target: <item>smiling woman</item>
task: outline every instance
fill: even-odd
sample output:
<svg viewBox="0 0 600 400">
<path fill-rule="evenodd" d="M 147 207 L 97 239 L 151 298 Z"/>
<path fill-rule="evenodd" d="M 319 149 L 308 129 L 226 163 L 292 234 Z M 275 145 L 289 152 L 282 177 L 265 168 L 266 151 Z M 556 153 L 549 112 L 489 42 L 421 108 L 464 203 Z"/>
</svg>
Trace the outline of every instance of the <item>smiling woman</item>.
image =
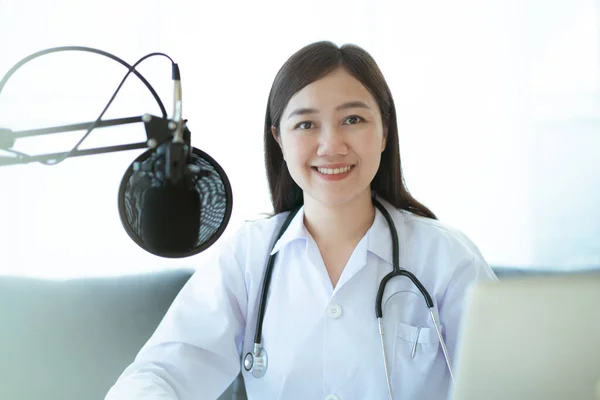
<svg viewBox="0 0 600 400">
<path fill-rule="evenodd" d="M 400 159 L 395 105 L 389 87 L 373 58 L 360 47 L 349 44 L 339 48 L 331 42 L 317 42 L 304 48 L 292 56 L 279 72 L 271 89 L 264 128 L 265 160 L 275 213 L 291 210 L 307 201 L 303 193 L 318 200 L 341 204 L 358 195 L 369 200 L 372 189 L 396 207 L 430 218 L 435 218 L 434 214 L 410 195 L 404 183 Z M 322 185 L 323 181 L 342 181 L 353 188 L 350 192 Z M 342 176 L 329 177 L 336 169 L 350 167 Z M 329 169 L 326 171 L 314 170 L 319 167 Z"/>
<path fill-rule="evenodd" d="M 479 250 L 466 235 L 437 221 L 434 214 L 410 195 L 403 182 L 395 108 L 391 92 L 372 56 L 356 45 L 337 46 L 330 42 L 315 42 L 293 54 L 276 75 L 268 102 L 264 130 L 266 166 L 275 216 L 246 223 L 240 231 L 221 242 L 210 261 L 199 268 L 175 300 L 159 327 L 107 396 L 107 400 L 146 398 L 212 399 L 224 391 L 241 369 L 249 399 L 352 399 L 399 399 L 446 398 L 452 377 L 452 365 L 467 288 L 475 282 L 496 279 Z"/>
</svg>

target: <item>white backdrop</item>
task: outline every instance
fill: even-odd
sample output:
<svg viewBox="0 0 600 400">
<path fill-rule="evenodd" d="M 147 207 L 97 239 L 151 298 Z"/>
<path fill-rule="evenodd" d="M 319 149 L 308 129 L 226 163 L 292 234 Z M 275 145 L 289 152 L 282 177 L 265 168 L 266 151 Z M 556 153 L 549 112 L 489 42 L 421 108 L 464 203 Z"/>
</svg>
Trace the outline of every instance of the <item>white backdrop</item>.
<svg viewBox="0 0 600 400">
<path fill-rule="evenodd" d="M 185 116 L 189 121 L 194 146 L 206 151 L 222 165 L 233 184 L 234 208 L 226 236 L 247 219 L 271 211 L 263 163 L 262 132 L 268 90 L 279 67 L 294 51 L 313 41 L 327 39 L 339 44 L 350 42 L 363 46 L 378 60 L 395 97 L 399 120 L 401 155 L 409 190 L 444 221 L 464 231 L 478 244 L 490 264 L 565 269 L 600 266 L 600 213 L 596 204 L 600 195 L 598 85 L 598 6 L 594 0 L 472 0 L 416 2 L 412 1 L 240 1 L 218 2 L 141 0 L 90 2 L 70 0 L 29 1 L 0 0 L 0 76 L 25 56 L 50 47 L 70 45 L 88 46 L 110 52 L 131 63 L 147 53 L 159 51 L 169 54 L 181 67 Z M 56 277 L 120 274 L 164 268 L 196 266 L 207 253 L 186 259 L 166 260 L 147 254 L 130 240 L 121 226 L 117 210 L 117 190 L 124 171 L 141 150 L 68 160 L 57 166 L 27 165 L 0 168 L 0 273 Z M 0 126 L 15 130 L 91 121 L 98 115 L 127 70 L 112 60 L 88 53 L 60 53 L 41 57 L 18 70 L 0 95 Z M 153 99 L 137 78 L 130 78 L 104 118 L 160 113 Z M 172 110 L 172 85 L 169 61 L 153 57 L 138 68 L 160 94 L 169 114 Z M 143 125 L 94 130 L 83 148 L 144 140 Z M 83 132 L 20 141 L 15 148 L 35 154 L 69 150 Z"/>
</svg>

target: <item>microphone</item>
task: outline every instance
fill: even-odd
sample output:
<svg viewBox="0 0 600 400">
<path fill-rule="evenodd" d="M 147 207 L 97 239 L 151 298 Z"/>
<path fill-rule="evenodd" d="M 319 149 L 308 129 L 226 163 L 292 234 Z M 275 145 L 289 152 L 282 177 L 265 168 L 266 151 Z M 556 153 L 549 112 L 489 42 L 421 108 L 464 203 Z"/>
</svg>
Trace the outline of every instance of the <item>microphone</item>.
<svg viewBox="0 0 600 400">
<path fill-rule="evenodd" d="M 229 179 L 219 164 L 207 154 L 191 145 L 191 134 L 182 115 L 182 93 L 179 66 L 165 53 L 152 53 L 144 56 L 132 65 L 109 53 L 92 48 L 77 46 L 67 46 L 43 50 L 26 57 L 12 67 L 0 81 L 0 93 L 8 80 L 22 65 L 38 57 L 55 52 L 70 51 L 85 51 L 108 57 L 124 65 L 128 71 L 97 119 L 93 122 L 15 132 L 9 129 L 0 128 L 0 149 L 14 155 L 9 157 L 0 156 L 0 166 L 38 162 L 48 165 L 55 165 L 68 158 L 145 148 L 150 148 L 136 158 L 128 167 L 121 181 L 118 194 L 118 210 L 123 227 L 131 239 L 146 251 L 162 257 L 177 258 L 192 256 L 211 246 L 223 233 L 229 221 L 232 210 L 232 193 Z M 134 74 L 143 82 L 157 102 L 163 117 L 147 115 L 107 120 L 102 118 L 129 75 Z M 165 56 L 172 62 L 172 78 L 174 82 L 174 106 L 173 119 L 169 120 L 161 100 L 150 84 L 134 67 L 152 56 Z M 147 135 L 147 142 L 110 146 L 81 150 L 79 146 L 95 128 L 106 127 L 140 122 L 144 122 Z M 67 152 L 36 155 L 29 155 L 13 149 L 16 139 L 77 130 L 88 130 L 73 148 Z"/>
<path fill-rule="evenodd" d="M 123 226 L 131 238 L 146 251 L 162 257 L 173 258 L 187 257 L 199 253 L 214 243 L 223 232 L 229 220 L 232 209 L 232 196 L 230 183 L 225 173 L 218 163 L 205 153 L 190 146 L 190 133 L 182 116 L 182 95 L 180 75 L 178 65 L 173 63 L 174 97 L 174 118 L 165 125 L 162 120 L 152 125 L 151 116 L 147 115 L 143 117 L 148 127 L 161 130 L 161 134 L 147 135 L 151 137 L 167 137 L 160 144 L 150 139 L 148 144 L 152 148 L 144 153 L 131 164 L 123 177 L 119 191 L 119 212 Z"/>
</svg>

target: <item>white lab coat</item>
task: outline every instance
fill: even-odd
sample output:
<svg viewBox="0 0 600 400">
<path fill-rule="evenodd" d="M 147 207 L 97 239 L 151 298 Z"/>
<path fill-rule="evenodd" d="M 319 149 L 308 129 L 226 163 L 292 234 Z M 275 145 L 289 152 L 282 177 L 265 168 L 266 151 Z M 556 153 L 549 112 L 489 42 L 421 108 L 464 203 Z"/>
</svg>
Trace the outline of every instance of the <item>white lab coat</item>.
<svg viewBox="0 0 600 400">
<path fill-rule="evenodd" d="M 387 222 L 377 208 L 374 223 L 355 248 L 335 288 L 331 284 L 317 245 L 303 225 L 303 210 L 299 211 L 285 233 L 270 252 L 273 238 L 288 213 L 246 224 L 235 234 L 217 243 L 208 262 L 200 266 L 178 295 L 154 334 L 109 392 L 105 400 L 191 400 L 216 399 L 230 384 L 242 368 L 248 399 L 312 400 L 387 399 L 388 395 L 375 308 L 376 294 L 382 277 L 392 270 L 392 241 Z M 430 293 L 435 303 L 450 356 L 454 357 L 467 286 L 478 280 L 494 280 L 495 276 L 474 244 L 463 233 L 435 221 L 398 210 L 380 199 L 393 218 L 399 236 L 400 266 L 414 273 Z M 422 296 L 407 278 L 397 277 L 388 283 L 384 297 L 384 332 L 392 385 L 395 399 L 442 399 L 447 397 L 450 381 L 442 351 Z M 252 350 L 262 278 L 269 253 L 277 253 L 263 328 L 263 344 L 268 354 L 268 370 L 263 378 L 255 378 L 241 367 L 241 356 Z"/>
</svg>

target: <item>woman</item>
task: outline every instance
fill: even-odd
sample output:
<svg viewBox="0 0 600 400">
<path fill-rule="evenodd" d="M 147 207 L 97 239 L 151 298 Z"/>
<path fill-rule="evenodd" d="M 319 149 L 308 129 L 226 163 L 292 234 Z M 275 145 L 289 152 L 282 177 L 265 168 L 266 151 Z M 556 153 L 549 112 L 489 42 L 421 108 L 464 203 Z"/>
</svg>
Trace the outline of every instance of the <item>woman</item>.
<svg viewBox="0 0 600 400">
<path fill-rule="evenodd" d="M 393 399 L 446 399 L 450 386 L 450 375 L 440 340 L 420 291 L 407 277 L 395 277 L 388 282 L 382 298 L 385 361 L 374 307 L 380 282 L 393 268 L 393 241 L 389 224 L 375 202 L 379 202 L 391 217 L 399 242 L 399 266 L 413 273 L 431 295 L 450 361 L 455 353 L 458 328 L 463 311 L 466 288 L 475 281 L 496 279 L 475 245 L 463 234 L 438 222 L 434 214 L 406 191 L 402 176 L 395 109 L 391 93 L 375 61 L 362 49 L 353 45 L 338 47 L 327 41 L 306 46 L 291 57 L 278 72 L 269 96 L 265 124 L 265 159 L 275 217 L 247 223 L 235 235 L 220 241 L 206 265 L 201 266 L 179 294 L 155 333 L 108 394 L 107 399 L 216 399 L 242 370 L 248 399 L 387 399 L 392 391 Z M 266 372 L 260 377 L 261 361 L 252 356 L 265 266 L 270 255 L 277 255 L 269 286 L 260 342 L 268 356 Z M 287 217 L 294 215 L 280 239 L 273 240 Z"/>
</svg>

